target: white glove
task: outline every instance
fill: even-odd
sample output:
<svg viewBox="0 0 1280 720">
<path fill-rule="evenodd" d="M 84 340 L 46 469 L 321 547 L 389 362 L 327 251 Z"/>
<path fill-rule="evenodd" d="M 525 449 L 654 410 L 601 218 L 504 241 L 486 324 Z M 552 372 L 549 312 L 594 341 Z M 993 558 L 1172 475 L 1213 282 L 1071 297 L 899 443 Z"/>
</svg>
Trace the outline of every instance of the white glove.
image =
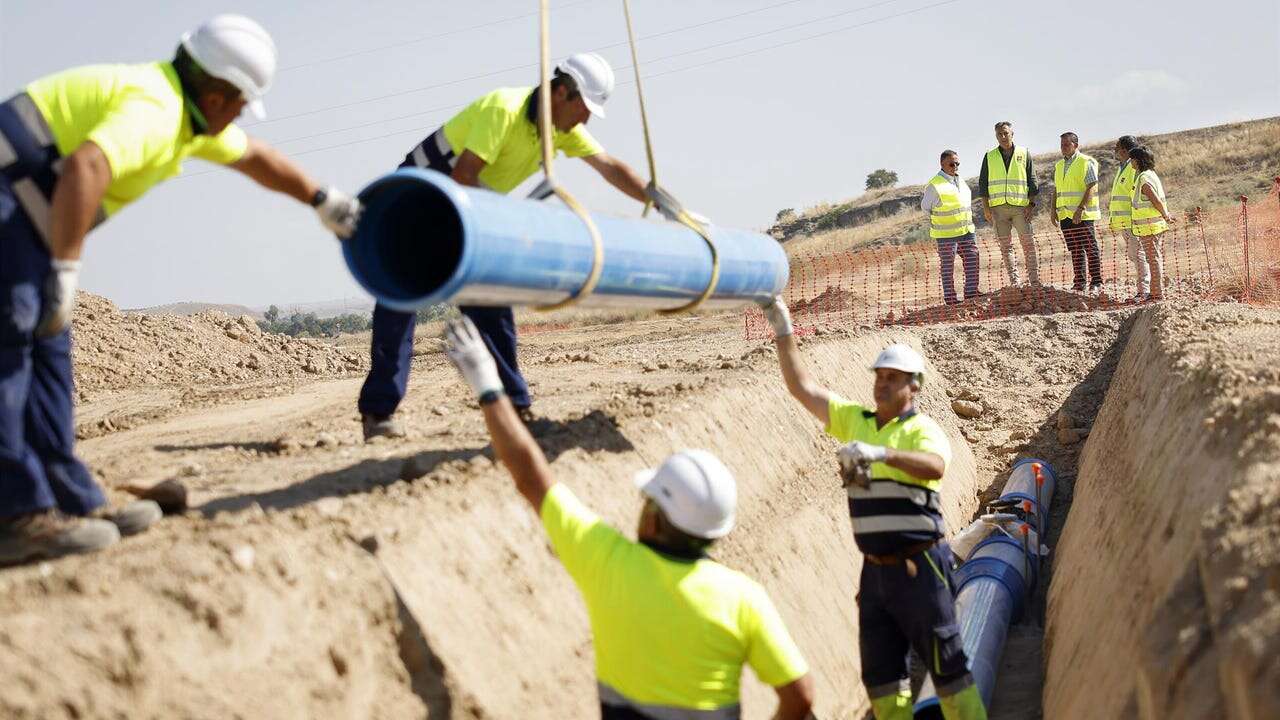
<svg viewBox="0 0 1280 720">
<path fill-rule="evenodd" d="M 544 179 L 528 194 L 527 199 L 540 201 L 548 198 L 555 194 L 555 187 L 548 179 Z"/>
<path fill-rule="evenodd" d="M 654 206 L 663 217 L 673 222 L 680 222 L 682 213 L 689 218 L 702 225 L 710 224 L 709 219 L 699 214 L 684 208 L 680 202 L 673 197 L 670 193 L 656 185 L 653 181 L 645 189 L 646 194 Z"/>
<path fill-rule="evenodd" d="M 347 239 L 354 233 L 360 216 L 363 210 L 363 206 L 358 199 L 347 195 L 333 186 L 329 186 L 322 191 L 323 197 L 315 207 L 317 213 L 323 225 L 342 239 Z"/>
<path fill-rule="evenodd" d="M 849 469 L 861 462 L 869 463 L 882 462 L 887 458 L 887 449 L 882 446 L 873 445 L 859 441 L 853 441 L 842 447 L 836 452 L 842 468 Z"/>
<path fill-rule="evenodd" d="M 43 312 L 35 333 L 37 337 L 49 337 L 63 332 L 71 323 L 80 266 L 80 260 L 64 260 L 54 259 L 51 263 L 51 271 L 44 286 Z"/>
<path fill-rule="evenodd" d="M 446 344 L 446 354 L 479 398 L 489 392 L 503 392 L 503 387 L 495 362 L 478 330 L 470 319 L 465 316 L 447 323 L 444 333 Z"/>
<path fill-rule="evenodd" d="M 784 337 L 793 334 L 792 324 L 788 309 L 781 296 L 775 296 L 770 304 L 762 308 L 766 318 L 772 327 L 776 338 Z"/>
</svg>

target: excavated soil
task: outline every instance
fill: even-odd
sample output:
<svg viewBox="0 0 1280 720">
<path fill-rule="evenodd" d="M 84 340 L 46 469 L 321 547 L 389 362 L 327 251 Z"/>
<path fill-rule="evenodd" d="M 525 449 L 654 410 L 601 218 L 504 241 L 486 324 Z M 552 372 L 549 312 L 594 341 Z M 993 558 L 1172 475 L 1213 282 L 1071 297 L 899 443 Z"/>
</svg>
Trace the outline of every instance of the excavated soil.
<svg viewBox="0 0 1280 720">
<path fill-rule="evenodd" d="M 1072 510 L 1058 551 L 1050 597 L 1044 708 L 1048 718 L 1280 718 L 1280 495 L 1280 313 L 1228 305 L 1198 306 L 1165 304 L 1137 317 L 1108 395 L 1083 453 Z"/>
<path fill-rule="evenodd" d="M 237 320 L 215 316 L 173 320 L 162 338 L 139 334 L 156 320 L 116 320 L 132 371 L 113 374 L 110 389 L 89 390 L 80 418 L 113 417 L 120 407 L 203 383 L 199 397 L 166 404 L 79 446 L 116 500 L 123 486 L 179 477 L 190 487 L 193 510 L 101 554 L 0 571 L 0 671 L 7 677 L 0 710 L 3 718 L 590 717 L 595 705 L 589 633 L 581 601 L 505 472 L 494 465 L 475 403 L 439 354 L 431 328 L 422 328 L 409 397 L 402 411 L 411 436 L 406 441 L 361 443 L 355 407 L 366 340 L 348 337 L 339 344 L 252 336 Z M 640 505 L 629 476 L 677 447 L 704 446 L 723 456 L 740 481 L 741 525 L 716 551 L 717 558 L 762 580 L 814 668 L 822 718 L 862 718 L 867 708 L 858 679 L 854 602 L 860 558 L 853 546 L 829 440 L 783 389 L 770 343 L 742 341 L 738 315 L 726 315 L 579 327 L 527 335 L 521 355 L 541 413 L 554 425 L 540 440 L 556 473 L 611 522 L 630 530 Z M 1011 461 L 1029 453 L 1054 463 L 1060 478 L 1052 525 L 1065 523 L 1079 454 L 1134 319 L 1152 310 L 1038 317 L 888 332 L 824 333 L 802 339 L 802 350 L 819 380 L 855 399 L 869 400 L 868 363 L 883 344 L 900 338 L 923 348 L 933 365 L 921 405 L 947 429 L 957 454 L 943 492 L 948 527 L 963 527 L 1000 486 Z M 1013 631 L 991 717 L 1039 717 L 1041 637 L 1033 617 Z M 140 349 L 190 332 L 210 349 L 178 356 L 246 374 L 223 377 L 202 366 L 179 369 Z M 744 683 L 745 717 L 768 717 L 772 694 L 752 679 Z M 273 371 L 236 364 L 274 346 Z M 96 330 L 82 308 L 76 327 L 78 342 L 87 344 Z M 1058 623 L 1062 636 L 1086 635 L 1087 625 Z M 305 370 L 308 358 L 334 358 L 320 373 Z M 103 351 L 77 350 L 77 363 L 86 364 Z"/>
</svg>

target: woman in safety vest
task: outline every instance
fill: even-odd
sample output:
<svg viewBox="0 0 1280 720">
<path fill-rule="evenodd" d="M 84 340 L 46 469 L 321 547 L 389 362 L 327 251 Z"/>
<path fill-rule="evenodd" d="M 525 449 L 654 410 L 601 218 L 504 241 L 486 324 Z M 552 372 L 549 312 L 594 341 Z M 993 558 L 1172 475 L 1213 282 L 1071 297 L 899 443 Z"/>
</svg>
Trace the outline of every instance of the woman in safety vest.
<svg viewBox="0 0 1280 720">
<path fill-rule="evenodd" d="M 1163 235 L 1176 218 L 1167 211 L 1166 195 L 1161 181 L 1155 171 L 1155 159 L 1149 148 L 1141 146 L 1130 151 L 1130 160 L 1134 165 L 1137 172 L 1132 197 L 1132 232 L 1140 243 L 1151 272 L 1149 299 L 1154 301 L 1163 298 L 1163 262 L 1162 253 Z"/>
</svg>

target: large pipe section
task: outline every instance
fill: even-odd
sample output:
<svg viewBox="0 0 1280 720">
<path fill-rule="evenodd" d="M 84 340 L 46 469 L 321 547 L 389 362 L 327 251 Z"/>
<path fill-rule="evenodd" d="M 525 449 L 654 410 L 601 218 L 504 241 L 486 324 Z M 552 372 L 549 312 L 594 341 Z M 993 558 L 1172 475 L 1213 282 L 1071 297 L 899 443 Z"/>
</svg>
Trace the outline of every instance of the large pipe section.
<svg viewBox="0 0 1280 720">
<path fill-rule="evenodd" d="M 377 179 L 359 194 L 365 208 L 355 235 L 343 243 L 344 258 L 358 283 L 386 306 L 406 312 L 440 302 L 481 305 L 550 305 L 579 292 L 592 269 L 595 247 L 585 223 L 571 211 L 554 203 L 525 200 L 460 185 L 436 171 L 406 168 Z M 581 299 L 581 306 L 673 309 L 687 305 L 703 293 L 712 275 L 713 257 L 703 238 L 683 225 L 593 215 L 603 243 L 602 273 L 594 292 Z M 728 307 L 767 302 L 786 287 L 789 270 L 787 257 L 777 241 L 761 233 L 710 227 L 719 254 L 720 274 L 714 293 L 703 303 L 707 307 Z"/>
<path fill-rule="evenodd" d="M 990 510 L 1018 517 L 1010 534 L 999 528 L 977 545 L 967 559 L 954 573 L 956 615 L 971 673 L 985 705 L 990 705 L 1009 627 L 1023 616 L 1027 600 L 1033 596 L 1039 578 L 1040 538 L 1048 522 L 1050 502 L 1055 488 L 1056 476 L 1050 464 L 1034 458 L 1023 458 L 1015 463 L 1000 497 L 988 506 Z M 942 720 L 943 716 L 931 679 L 927 676 L 914 706 L 914 719 Z"/>
</svg>

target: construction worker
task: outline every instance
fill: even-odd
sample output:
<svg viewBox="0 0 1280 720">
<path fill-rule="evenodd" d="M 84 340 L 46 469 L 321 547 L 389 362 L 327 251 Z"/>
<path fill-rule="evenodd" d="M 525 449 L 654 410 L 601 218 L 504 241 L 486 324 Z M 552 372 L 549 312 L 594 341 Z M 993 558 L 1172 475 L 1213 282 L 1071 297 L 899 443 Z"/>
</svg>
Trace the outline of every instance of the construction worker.
<svg viewBox="0 0 1280 720">
<path fill-rule="evenodd" d="M 985 719 L 986 711 L 970 673 L 954 611 L 951 554 L 945 542 L 939 490 L 952 454 L 947 436 L 936 422 L 919 412 L 915 401 L 926 371 L 923 358 L 907 344 L 891 344 L 874 360 L 874 409 L 851 402 L 818 385 L 807 372 L 794 339 L 789 312 L 779 296 L 764 311 L 774 331 L 780 367 L 788 391 L 844 445 L 837 453 L 846 486 L 854 539 L 864 558 L 858 595 L 859 637 L 863 679 L 876 720 L 910 720 L 912 709 L 907 661 L 908 648 L 914 648 L 932 676 L 944 716 L 949 720 Z"/>
<path fill-rule="evenodd" d="M 429 168 L 447 175 L 461 184 L 508 194 L 538 170 L 541 156 L 538 128 L 538 87 L 500 88 L 476 100 L 413 148 L 399 167 Z M 552 123 L 555 128 L 554 147 L 572 157 L 581 157 L 610 184 L 641 203 L 647 200 L 646 183 L 625 163 L 608 155 L 584 126 L 592 116 L 604 118 L 604 104 L 614 91 L 614 71 L 598 53 L 576 54 L 559 63 L 550 82 Z M 377 305 L 372 316 L 371 366 L 358 400 L 365 440 L 379 436 L 402 437 L 405 431 L 393 416 L 407 389 L 416 315 Z M 516 326 L 510 307 L 463 306 L 458 309 L 476 324 L 498 363 L 506 393 L 524 421 L 534 423 L 529 389 L 518 367 Z M 655 197 L 659 210 L 669 217 L 675 217 L 660 195 Z M 545 185 L 534 192 L 545 197 Z"/>
<path fill-rule="evenodd" d="M 516 487 L 537 512 L 558 557 L 582 593 L 592 627 L 602 719 L 654 720 L 740 717 L 739 684 L 743 664 L 749 664 L 760 679 L 775 688 L 780 704 L 773 718 L 808 718 L 815 694 L 807 666 L 765 590 L 753 580 L 706 557 L 707 549 L 733 529 L 736 509 L 736 482 L 728 469 L 710 452 L 689 449 L 670 456 L 656 469 L 641 472 L 634 478 L 644 501 L 637 529 L 638 541 L 631 541 L 588 509 L 565 484 L 553 480 L 547 460 L 505 394 L 501 373 L 483 337 L 466 315 L 446 326 L 447 354 L 478 398 L 496 455 L 515 480 Z"/>
<path fill-rule="evenodd" d="M 261 116 L 261 99 L 270 86 L 277 62 L 275 46 L 263 27 L 242 16 L 222 14 L 183 36 L 173 60 L 134 65 L 98 65 L 71 69 L 38 79 L 0 106 L 0 564 L 97 550 L 147 527 L 161 515 L 154 501 L 137 502 L 115 510 L 106 507 L 103 492 L 74 452 L 73 387 L 70 326 L 84 238 L 91 229 L 146 193 L 153 185 L 180 173 L 183 159 L 196 157 L 235 168 L 260 184 L 314 206 L 325 226 L 342 237 L 353 232 L 360 208 L 356 200 L 317 183 L 280 153 L 247 135 L 232 123 L 244 107 Z"/>
<path fill-rule="evenodd" d="M 971 190 L 958 173 L 960 163 L 957 152 L 945 149 L 940 157 L 940 171 L 927 183 L 921 201 L 921 209 L 930 215 L 930 235 L 937 243 L 941 267 L 941 280 L 945 304 L 951 305 L 958 304 L 954 287 L 954 259 L 957 254 L 961 255 L 965 276 L 964 299 L 968 300 L 978 296 L 979 274 L 979 253 L 975 240 L 975 227 L 972 221 Z"/>
<path fill-rule="evenodd" d="M 1124 237 L 1131 262 L 1134 264 L 1137 281 L 1136 293 L 1130 302 L 1138 303 L 1146 300 L 1149 295 L 1150 273 L 1149 265 L 1139 240 L 1132 232 L 1131 207 L 1133 187 L 1137 172 L 1129 156 L 1130 151 L 1139 145 L 1135 137 L 1126 135 L 1119 138 L 1114 148 L 1114 154 L 1121 163 L 1113 179 L 1108 209 L 1108 220 L 1110 229 Z"/>
<path fill-rule="evenodd" d="M 1012 249 L 1012 231 L 1016 227 L 1025 261 L 1029 283 L 1033 286 L 1039 285 L 1038 264 L 1031 223 L 1038 191 L 1033 171 L 1031 153 L 1025 148 L 1013 144 L 1014 131 L 1011 122 L 1001 121 L 994 126 L 998 145 L 984 156 L 979 176 L 978 195 L 983 202 L 983 218 L 994 226 L 1010 285 L 1018 286 L 1020 282 L 1017 262 Z"/>
<path fill-rule="evenodd" d="M 1072 259 L 1073 269 L 1073 291 L 1086 291 L 1086 265 L 1089 291 L 1096 291 L 1102 288 L 1101 259 L 1094 224 L 1101 216 L 1097 191 L 1098 175 L 1097 159 L 1079 151 L 1079 139 L 1075 132 L 1065 132 L 1060 137 L 1060 148 L 1063 158 L 1055 163 L 1053 209 Z"/>
<path fill-rule="evenodd" d="M 1140 243 L 1150 269 L 1150 287 L 1148 299 L 1155 301 L 1163 298 L 1163 259 L 1162 255 L 1163 235 L 1177 219 L 1168 211 L 1166 195 L 1161 181 L 1155 171 L 1155 158 L 1150 149 L 1144 146 L 1139 146 L 1130 151 L 1130 159 L 1138 173 L 1133 184 L 1133 193 L 1131 197 L 1133 234 Z"/>
</svg>

